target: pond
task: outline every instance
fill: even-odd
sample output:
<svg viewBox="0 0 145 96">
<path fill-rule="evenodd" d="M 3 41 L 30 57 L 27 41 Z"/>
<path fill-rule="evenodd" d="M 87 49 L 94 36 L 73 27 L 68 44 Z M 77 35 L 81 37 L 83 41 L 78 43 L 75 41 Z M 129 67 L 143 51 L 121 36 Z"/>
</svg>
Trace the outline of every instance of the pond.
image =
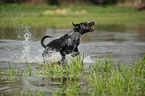
<svg viewBox="0 0 145 96">
<path fill-rule="evenodd" d="M 144 26 L 140 26 L 135 28 L 128 28 L 125 26 L 117 26 L 113 25 L 108 26 L 108 28 L 103 26 L 96 26 L 96 31 L 85 34 L 81 37 L 81 43 L 79 46 L 79 50 L 81 54 L 85 53 L 85 57 L 90 57 L 95 60 L 99 57 L 109 57 L 112 53 L 112 59 L 115 60 L 132 61 L 137 57 L 143 56 L 145 52 L 145 30 Z M 31 63 L 41 63 L 42 61 L 41 55 L 43 50 L 42 46 L 40 45 L 40 41 L 43 36 L 46 35 L 50 35 L 54 38 L 47 39 L 46 42 L 47 43 L 52 40 L 58 38 L 66 33 L 67 33 L 72 29 L 54 29 L 46 28 L 40 27 L 42 28 L 34 27 L 30 28 L 29 26 L 23 26 L 13 29 L 15 28 L 0 28 L 0 51 L 1 53 L 0 58 L 0 62 L 11 62 L 18 63 L 22 62 L 23 63 L 25 62 L 24 58 L 25 58 Z"/>
<path fill-rule="evenodd" d="M 143 57 L 145 53 L 145 27 L 143 26 L 130 27 L 126 26 L 108 25 L 104 25 L 100 26 L 96 26 L 96 31 L 85 34 L 81 37 L 81 43 L 79 46 L 79 50 L 82 56 L 84 53 L 84 63 L 88 65 L 92 64 L 92 58 L 95 62 L 98 58 L 104 58 L 105 56 L 108 60 L 109 59 L 112 53 L 112 61 L 122 61 L 131 64 L 138 57 Z M 40 43 L 41 38 L 45 35 L 50 35 L 54 37 L 49 39 L 48 40 L 47 38 L 46 43 L 54 39 L 58 38 L 66 33 L 67 33 L 72 29 L 55 29 L 40 27 L 20 26 L 21 27 L 13 28 L 0 28 L 0 72 L 1 72 L 9 67 L 9 63 L 13 66 L 17 66 L 18 69 L 24 69 L 22 68 L 26 66 L 26 59 L 31 65 L 36 66 L 43 63 L 42 53 L 43 49 Z M 54 85 L 50 83 L 46 85 L 46 81 L 48 83 L 44 77 L 40 81 L 38 77 L 32 76 L 31 77 L 31 83 L 26 81 L 30 81 L 28 80 L 24 80 L 24 78 L 20 78 L 15 81 L 13 81 L 9 82 L 9 83 L 2 80 L 0 82 L 0 93 L 4 94 L 5 95 L 10 95 L 12 91 L 15 94 L 20 94 L 22 89 L 27 89 L 31 88 L 37 90 L 41 88 L 45 88 L 49 89 L 50 88 L 54 89 L 59 87 Z M 70 60 L 70 56 L 67 56 L 67 59 Z M 49 80 L 49 82 L 53 82 L 53 80 Z M 32 73 L 36 73 L 35 71 Z M 48 92 L 48 94 L 52 94 L 50 93 Z M 0 77 L 2 76 L 1 74 Z"/>
</svg>

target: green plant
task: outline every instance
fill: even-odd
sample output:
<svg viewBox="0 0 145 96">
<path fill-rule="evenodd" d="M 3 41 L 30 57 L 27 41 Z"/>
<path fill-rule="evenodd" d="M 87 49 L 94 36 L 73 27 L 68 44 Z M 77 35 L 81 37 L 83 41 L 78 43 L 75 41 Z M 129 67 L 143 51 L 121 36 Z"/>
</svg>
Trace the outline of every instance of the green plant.
<svg viewBox="0 0 145 96">
<path fill-rule="evenodd" d="M 26 65 L 28 65 L 22 70 L 23 69 L 18 70 L 16 65 L 12 66 L 9 62 L 9 68 L 6 70 L 2 72 L 2 76 L 6 75 L 8 79 L 2 79 L 5 80 L 9 81 L 16 80 L 21 74 L 21 77 L 25 77 L 27 79 L 23 79 L 27 81 L 29 78 L 29 82 L 32 82 L 30 77 L 37 77 L 41 79 L 37 81 L 39 81 L 43 80 L 40 78 L 44 78 L 48 81 L 46 81 L 46 85 L 49 83 L 58 88 L 54 89 L 49 88 L 49 92 L 53 95 L 57 95 L 62 96 L 60 95 L 73 96 L 75 95 L 78 96 L 88 95 L 93 96 L 99 96 L 110 95 L 114 96 L 118 95 L 129 96 L 134 96 L 138 95 L 139 96 L 143 96 L 145 93 L 145 88 L 144 90 L 145 84 L 145 79 L 144 81 L 145 75 L 145 57 L 141 58 L 137 58 L 132 64 L 132 66 L 129 66 L 131 65 L 120 62 L 114 61 L 114 62 L 111 60 L 112 56 L 112 54 L 109 59 L 108 61 L 106 57 L 101 59 L 99 58 L 92 64 L 89 65 L 91 66 L 86 66 L 86 65 L 83 61 L 84 55 L 82 59 L 80 55 L 76 58 L 71 59 L 71 63 L 67 61 L 66 65 L 60 65 L 56 63 L 52 64 L 46 64 L 44 61 L 44 65 L 42 65 L 36 64 L 36 67 L 35 67 L 28 63 L 27 59 L 26 61 Z M 21 96 L 26 95 L 37 95 L 42 96 L 47 95 L 48 91 L 47 87 L 41 87 L 40 90 L 36 90 L 32 88 L 27 89 L 23 89 L 20 93 L 21 93 Z M 14 91 L 10 94 L 15 95 Z M 32 72 L 32 71 L 37 71 L 33 73 Z M 10 79 L 13 77 L 15 79 Z"/>
</svg>

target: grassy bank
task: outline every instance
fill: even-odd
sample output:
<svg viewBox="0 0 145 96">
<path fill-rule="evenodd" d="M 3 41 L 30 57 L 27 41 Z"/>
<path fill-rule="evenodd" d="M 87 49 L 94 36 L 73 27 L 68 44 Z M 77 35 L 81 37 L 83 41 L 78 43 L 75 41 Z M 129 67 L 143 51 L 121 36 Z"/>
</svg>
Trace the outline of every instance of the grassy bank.
<svg viewBox="0 0 145 96">
<path fill-rule="evenodd" d="M 111 56 L 109 60 L 105 59 L 107 58 L 101 59 L 99 59 L 88 67 L 83 62 L 83 58 L 82 60 L 79 56 L 77 59 L 72 59 L 72 63 L 68 63 L 65 65 L 52 64 L 48 65 L 45 63 L 42 65 L 33 66 L 26 61 L 26 66 L 22 69 L 18 69 L 15 64 L 15 67 L 12 67 L 12 64 L 9 64 L 9 68 L 2 72 L 1 71 L 2 75 L 1 81 L 10 82 L 18 82 L 16 81 L 23 77 L 23 82 L 25 82 L 29 86 L 33 86 L 38 87 L 39 85 L 39 90 L 38 90 L 33 87 L 29 87 L 25 87 L 21 90 L 20 91 L 21 96 L 27 95 L 46 96 L 50 95 L 50 94 L 54 96 L 103 96 L 118 96 L 116 95 L 123 96 L 144 96 L 145 94 L 145 56 L 144 58 L 140 58 L 136 60 L 132 63 L 132 66 L 130 66 L 121 62 L 111 62 Z M 10 92 L 15 96 L 15 92 Z M 2 92 L 0 95 L 4 95 Z"/>
<path fill-rule="evenodd" d="M 132 7 L 129 8 L 125 7 L 118 7 L 114 6 L 108 7 L 101 7 L 93 6 L 88 7 L 68 6 L 61 7 L 53 6 L 39 6 L 19 5 L 11 5 L 3 4 L 3 6 L 1 6 L 1 11 L 2 11 L 0 15 L 0 26 L 5 27 L 16 27 L 16 26 L 24 23 L 30 26 L 41 26 L 55 28 L 71 28 L 72 26 L 71 22 L 73 21 L 75 23 L 87 21 L 87 22 L 94 21 L 96 22 L 96 25 L 104 25 L 102 24 L 111 25 L 125 25 L 129 26 L 140 25 L 145 25 L 145 12 L 138 12 L 136 8 Z"/>
</svg>

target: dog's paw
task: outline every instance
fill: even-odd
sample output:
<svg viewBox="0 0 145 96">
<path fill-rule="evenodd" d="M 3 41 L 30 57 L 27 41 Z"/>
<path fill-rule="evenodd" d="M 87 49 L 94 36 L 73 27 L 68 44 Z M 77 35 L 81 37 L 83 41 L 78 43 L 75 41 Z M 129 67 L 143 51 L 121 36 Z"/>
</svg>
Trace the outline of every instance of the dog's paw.
<svg viewBox="0 0 145 96">
<path fill-rule="evenodd" d="M 73 57 L 75 57 L 81 53 L 77 52 L 74 52 L 70 55 Z"/>
<path fill-rule="evenodd" d="M 56 63 L 60 65 L 61 64 L 66 64 L 66 61 L 57 61 Z"/>
</svg>

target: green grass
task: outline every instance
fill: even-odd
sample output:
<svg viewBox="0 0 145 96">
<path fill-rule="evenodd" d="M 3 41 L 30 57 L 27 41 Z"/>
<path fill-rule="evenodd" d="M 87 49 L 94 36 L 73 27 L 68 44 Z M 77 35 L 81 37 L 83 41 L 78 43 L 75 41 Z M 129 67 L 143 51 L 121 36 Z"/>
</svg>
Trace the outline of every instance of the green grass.
<svg viewBox="0 0 145 96">
<path fill-rule="evenodd" d="M 77 23 L 87 21 L 87 22 L 94 21 L 96 22 L 96 26 L 99 25 L 105 25 L 103 24 L 110 25 L 125 25 L 129 26 L 140 25 L 145 25 L 145 13 L 143 12 L 138 12 L 136 8 L 132 7 L 118 7 L 114 6 L 102 7 L 93 6 L 87 7 L 86 6 L 82 7 L 78 7 L 76 6 L 72 7 L 66 6 L 62 7 L 52 6 L 38 6 L 20 5 L 16 5 L 4 4 L 2 5 L 0 10 L 2 11 L 2 9 L 4 10 L 0 16 L 0 26 L 5 27 L 15 27 L 20 24 L 24 23 L 30 26 L 39 26 L 55 28 L 71 28 L 72 26 L 71 22 Z M 59 9 L 60 10 L 61 10 L 65 9 L 70 11 L 65 14 L 58 13 L 50 14 L 44 14 L 47 10 L 51 11 L 55 11 Z M 80 13 L 83 11 L 85 11 L 85 13 Z"/>
<path fill-rule="evenodd" d="M 120 96 L 144 96 L 145 94 L 145 57 L 141 58 L 137 58 L 132 64 L 132 66 L 129 65 L 121 62 L 112 62 L 111 59 L 112 55 L 108 61 L 106 57 L 105 58 L 96 60 L 94 63 L 87 67 L 83 62 L 83 57 L 81 60 L 81 56 L 79 56 L 75 59 L 70 60 L 72 63 L 67 62 L 67 64 L 65 65 L 59 65 L 55 63 L 53 64 L 47 65 L 44 61 L 44 65 L 31 66 L 26 60 L 26 64 L 25 68 L 17 70 L 17 72 L 13 71 L 18 67 L 12 67 L 9 63 L 9 68 L 3 72 L 1 80 L 6 81 L 14 81 L 21 77 L 25 77 L 25 83 L 28 79 L 30 83 L 31 81 L 31 76 L 33 77 L 37 77 L 41 80 L 40 78 L 46 78 L 46 85 L 49 84 L 54 84 L 52 85 L 59 88 L 53 89 L 48 89 L 50 90 L 43 88 L 43 87 L 38 90 L 30 89 L 32 88 L 26 89 L 21 91 L 21 96 L 28 95 L 33 95 L 40 96 L 48 95 L 48 93 L 50 93 L 54 96 L 59 96 L 63 95 L 68 96 L 104 96 L 108 95 L 115 96 L 119 95 Z M 53 82 L 48 80 L 53 79 Z M 16 94 L 13 91 L 12 94 Z M 17 75 L 20 74 L 22 75 Z"/>
</svg>

